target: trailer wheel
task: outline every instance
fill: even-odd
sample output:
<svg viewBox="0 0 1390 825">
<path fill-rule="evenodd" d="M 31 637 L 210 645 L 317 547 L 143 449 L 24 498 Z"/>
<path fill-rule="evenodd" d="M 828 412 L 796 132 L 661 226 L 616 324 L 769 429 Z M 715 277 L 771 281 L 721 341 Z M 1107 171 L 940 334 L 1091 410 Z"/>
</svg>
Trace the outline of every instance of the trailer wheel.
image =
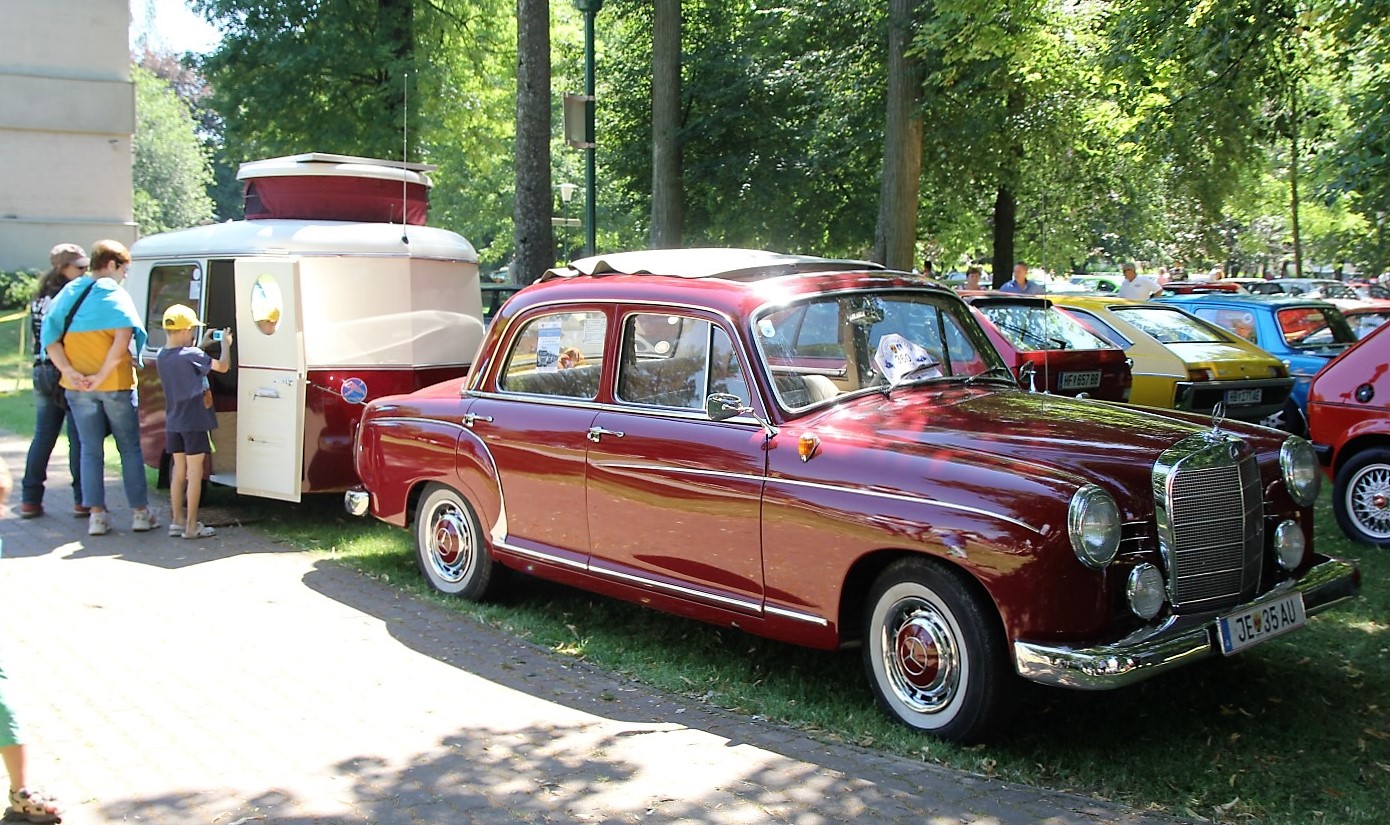
<svg viewBox="0 0 1390 825">
<path fill-rule="evenodd" d="M 440 485 L 431 485 L 424 493 L 417 508 L 415 523 L 417 565 L 431 587 L 441 592 L 474 601 L 483 601 L 493 596 L 500 587 L 503 572 L 490 555 L 478 520 L 470 505 L 453 489 Z"/>
</svg>

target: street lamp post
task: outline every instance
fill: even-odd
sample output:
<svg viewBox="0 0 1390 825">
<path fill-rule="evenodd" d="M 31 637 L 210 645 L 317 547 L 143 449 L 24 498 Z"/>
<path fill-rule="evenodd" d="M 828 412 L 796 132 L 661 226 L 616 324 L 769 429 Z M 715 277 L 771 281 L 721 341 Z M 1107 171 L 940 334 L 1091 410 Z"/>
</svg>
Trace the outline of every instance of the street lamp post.
<svg viewBox="0 0 1390 825">
<path fill-rule="evenodd" d="M 595 56 L 594 31 L 595 17 L 603 5 L 603 0 L 573 0 L 576 9 L 583 13 L 585 24 L 585 95 L 588 100 L 585 113 L 585 132 L 590 141 L 594 141 L 595 104 Z M 595 148 L 591 145 L 584 150 L 586 154 L 585 175 L 586 196 L 585 207 L 585 254 L 590 257 L 596 253 L 596 171 Z"/>
<path fill-rule="evenodd" d="M 573 222 L 568 217 L 568 207 L 578 186 L 573 183 L 565 182 L 558 185 L 562 207 L 562 216 L 560 220 L 563 241 L 562 258 L 567 263 L 569 259 L 568 231 Z M 578 223 L 577 219 L 573 223 Z"/>
</svg>

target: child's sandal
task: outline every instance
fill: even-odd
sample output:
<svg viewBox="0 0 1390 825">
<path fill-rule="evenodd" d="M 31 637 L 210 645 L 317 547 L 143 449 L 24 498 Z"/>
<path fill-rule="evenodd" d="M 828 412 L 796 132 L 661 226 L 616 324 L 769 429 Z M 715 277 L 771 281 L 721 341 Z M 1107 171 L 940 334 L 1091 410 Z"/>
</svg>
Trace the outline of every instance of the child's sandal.
<svg viewBox="0 0 1390 825">
<path fill-rule="evenodd" d="M 41 792 L 22 788 L 9 794 L 9 807 L 5 813 L 4 820 L 32 823 L 39 825 L 62 822 L 55 799 Z"/>
</svg>

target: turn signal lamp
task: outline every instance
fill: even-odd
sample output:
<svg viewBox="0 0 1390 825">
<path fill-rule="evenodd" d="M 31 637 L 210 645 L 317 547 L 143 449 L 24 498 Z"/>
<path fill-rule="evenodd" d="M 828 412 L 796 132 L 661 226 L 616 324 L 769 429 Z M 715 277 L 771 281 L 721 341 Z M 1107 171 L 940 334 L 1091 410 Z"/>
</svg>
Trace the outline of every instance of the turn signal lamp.
<svg viewBox="0 0 1390 825">
<path fill-rule="evenodd" d="M 802 462 L 807 462 L 815 453 L 819 446 L 820 442 L 819 437 L 813 434 L 807 433 L 800 436 L 798 442 L 798 453 Z"/>
</svg>

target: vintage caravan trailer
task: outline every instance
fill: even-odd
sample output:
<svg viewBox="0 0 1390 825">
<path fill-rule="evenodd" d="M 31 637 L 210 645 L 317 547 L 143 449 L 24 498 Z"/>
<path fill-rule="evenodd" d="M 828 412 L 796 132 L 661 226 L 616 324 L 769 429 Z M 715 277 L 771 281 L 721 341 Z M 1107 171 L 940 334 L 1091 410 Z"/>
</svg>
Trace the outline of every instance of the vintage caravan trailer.
<svg viewBox="0 0 1390 825">
<path fill-rule="evenodd" d="M 211 481 L 237 487 L 239 493 L 296 501 L 305 493 L 342 491 L 357 482 L 351 458 L 352 437 L 364 400 L 407 392 L 466 373 L 483 335 L 477 254 L 468 241 L 454 232 L 425 226 L 430 166 L 315 153 L 242 164 L 238 177 L 245 182 L 247 219 L 145 237 L 134 244 L 127 288 L 143 312 L 150 335 L 138 381 L 144 460 L 167 477 L 168 457 L 164 450 L 164 400 L 154 360 L 164 341 L 161 325 L 163 310 L 178 302 L 192 307 L 209 329 L 233 328 L 232 370 L 208 379 L 219 426 L 212 434 Z"/>
</svg>

